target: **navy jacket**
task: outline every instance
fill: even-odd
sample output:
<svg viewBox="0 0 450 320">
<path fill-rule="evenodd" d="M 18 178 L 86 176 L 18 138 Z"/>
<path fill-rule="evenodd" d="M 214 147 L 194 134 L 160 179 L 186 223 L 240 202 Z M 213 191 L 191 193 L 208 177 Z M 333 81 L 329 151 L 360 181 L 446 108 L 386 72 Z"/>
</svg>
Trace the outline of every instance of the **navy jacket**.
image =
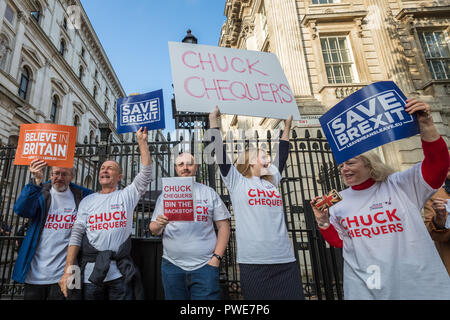
<svg viewBox="0 0 450 320">
<path fill-rule="evenodd" d="M 29 218 L 29 226 L 25 237 L 21 245 L 17 258 L 13 272 L 12 279 L 20 283 L 24 283 L 26 279 L 33 258 L 43 229 L 46 221 L 51 201 L 50 188 L 51 190 L 51 183 L 47 182 L 38 186 L 32 183 L 26 185 L 19 196 L 14 206 L 14 212 L 20 216 L 25 218 Z M 74 196 L 76 206 L 77 210 L 79 204 L 82 199 L 93 192 L 93 191 L 74 184 L 70 183 L 69 187 Z"/>
</svg>

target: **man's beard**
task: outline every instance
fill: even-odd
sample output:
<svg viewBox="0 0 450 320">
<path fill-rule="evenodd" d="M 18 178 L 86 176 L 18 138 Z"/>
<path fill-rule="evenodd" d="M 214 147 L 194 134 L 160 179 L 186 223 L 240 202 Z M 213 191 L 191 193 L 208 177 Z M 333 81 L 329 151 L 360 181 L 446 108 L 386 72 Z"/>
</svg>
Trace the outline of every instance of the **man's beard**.
<svg viewBox="0 0 450 320">
<path fill-rule="evenodd" d="M 69 187 L 65 185 L 57 186 L 56 184 L 52 184 L 54 185 L 52 186 L 54 190 L 56 190 L 58 192 L 65 192 L 68 188 Z"/>
</svg>

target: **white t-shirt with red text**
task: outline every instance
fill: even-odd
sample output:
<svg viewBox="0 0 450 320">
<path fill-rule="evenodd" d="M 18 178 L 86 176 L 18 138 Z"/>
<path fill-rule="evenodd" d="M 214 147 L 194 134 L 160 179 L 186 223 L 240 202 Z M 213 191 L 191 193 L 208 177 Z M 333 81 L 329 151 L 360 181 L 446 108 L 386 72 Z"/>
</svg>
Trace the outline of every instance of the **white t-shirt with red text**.
<svg viewBox="0 0 450 320">
<path fill-rule="evenodd" d="M 269 168 L 273 175 L 275 185 L 265 180 L 258 177 L 246 178 L 232 165 L 226 177 L 222 176 L 224 182 L 230 194 L 236 225 L 237 257 L 237 262 L 245 264 L 272 264 L 287 263 L 295 261 L 292 244 L 289 238 L 285 222 L 282 197 L 279 192 L 276 186 L 281 181 L 281 175 L 276 167 L 272 165 Z"/>
<path fill-rule="evenodd" d="M 341 192 L 343 200 L 330 208 L 330 220 L 343 242 L 344 272 L 344 295 L 347 300 L 360 299 L 450 299 L 450 279 L 422 219 L 421 210 L 426 202 L 436 190 L 432 188 L 423 180 L 420 163 L 410 169 L 392 174 L 385 182 L 378 182 L 366 190 L 354 190 L 349 188 Z"/>
<path fill-rule="evenodd" d="M 24 283 L 41 285 L 46 284 L 56 284 L 63 274 L 71 230 L 76 219 L 77 213 L 76 206 L 73 194 L 69 188 L 63 192 L 58 192 L 53 187 L 50 189 L 51 199 L 51 203 L 47 217 L 39 242 L 32 260 L 30 270 Z"/>
<path fill-rule="evenodd" d="M 212 256 L 216 245 L 217 239 L 213 224 L 214 221 L 226 220 L 230 218 L 230 214 L 228 210 L 218 194 L 211 188 L 203 184 L 195 182 L 193 187 L 194 209 L 194 221 L 172 221 L 165 227 L 162 239 L 163 241 L 163 257 L 172 263 L 186 271 L 191 271 L 200 268 L 208 263 Z M 157 201 L 152 217 L 152 221 L 156 221 L 157 215 L 164 215 L 163 200 L 161 195 Z"/>
<path fill-rule="evenodd" d="M 110 250 L 117 252 L 120 246 L 127 240 L 131 233 L 133 221 L 133 212 L 141 196 L 134 183 L 123 189 L 115 191 L 107 194 L 95 193 L 88 196 L 83 199 L 79 206 L 78 215 L 76 223 L 82 225 L 86 230 L 87 239 L 91 245 L 99 251 Z M 110 281 L 121 277 L 122 275 L 118 269 L 115 261 L 112 260 L 110 267 L 104 281 Z M 88 279 L 94 267 L 95 263 L 87 263 L 84 274 L 84 282 L 89 283 Z"/>
</svg>

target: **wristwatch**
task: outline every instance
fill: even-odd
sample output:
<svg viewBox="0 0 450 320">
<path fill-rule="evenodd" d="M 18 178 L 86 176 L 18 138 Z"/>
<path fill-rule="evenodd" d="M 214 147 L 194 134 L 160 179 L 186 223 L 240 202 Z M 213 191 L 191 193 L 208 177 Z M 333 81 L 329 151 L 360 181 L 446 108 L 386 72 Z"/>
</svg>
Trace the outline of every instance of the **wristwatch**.
<svg viewBox="0 0 450 320">
<path fill-rule="evenodd" d="M 318 226 L 322 228 L 326 228 L 330 226 L 331 225 L 327 222 L 323 223 L 319 222 L 321 223 L 318 223 Z"/>
<path fill-rule="evenodd" d="M 215 253 L 214 252 L 212 256 L 215 257 L 220 261 L 222 260 L 222 257 L 219 255 Z"/>
</svg>

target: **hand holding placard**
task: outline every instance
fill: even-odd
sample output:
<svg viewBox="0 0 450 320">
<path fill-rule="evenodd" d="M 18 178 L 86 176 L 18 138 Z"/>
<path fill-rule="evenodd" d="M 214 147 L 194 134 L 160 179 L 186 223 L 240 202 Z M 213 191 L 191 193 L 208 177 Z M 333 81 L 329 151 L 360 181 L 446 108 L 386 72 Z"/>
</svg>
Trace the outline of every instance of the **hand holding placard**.
<svg viewBox="0 0 450 320">
<path fill-rule="evenodd" d="M 145 127 L 149 130 L 164 129 L 165 127 L 163 93 L 162 89 L 147 93 L 138 95 L 132 95 L 127 97 L 121 98 L 117 100 L 117 133 L 137 132 L 140 127 Z"/>
<path fill-rule="evenodd" d="M 419 125 L 416 118 L 415 111 L 410 114 L 405 110 L 406 98 L 397 86 L 392 81 L 384 81 L 372 84 L 354 93 L 336 105 L 322 116 L 319 120 L 337 163 L 341 163 L 351 158 L 389 142 L 412 136 L 419 133 Z M 422 105 L 419 110 L 424 110 Z"/>
<path fill-rule="evenodd" d="M 33 176 L 36 185 L 40 185 L 40 184 L 43 180 L 44 175 L 43 172 L 44 169 L 47 165 L 45 161 L 37 159 L 33 160 L 32 160 L 29 167 L 30 171 L 30 172 Z"/>
<path fill-rule="evenodd" d="M 75 149 L 77 127 L 71 126 L 51 124 L 22 124 L 20 127 L 20 134 L 14 162 L 15 165 L 29 165 L 33 159 L 39 159 L 44 160 L 50 166 L 57 166 L 61 167 L 72 168 L 73 164 Z"/>
<path fill-rule="evenodd" d="M 164 214 L 168 219 L 170 221 L 194 221 L 193 183 L 194 179 L 193 177 L 176 177 L 174 178 L 162 178 L 163 184 L 163 188 L 162 192 L 163 202 Z"/>
</svg>

